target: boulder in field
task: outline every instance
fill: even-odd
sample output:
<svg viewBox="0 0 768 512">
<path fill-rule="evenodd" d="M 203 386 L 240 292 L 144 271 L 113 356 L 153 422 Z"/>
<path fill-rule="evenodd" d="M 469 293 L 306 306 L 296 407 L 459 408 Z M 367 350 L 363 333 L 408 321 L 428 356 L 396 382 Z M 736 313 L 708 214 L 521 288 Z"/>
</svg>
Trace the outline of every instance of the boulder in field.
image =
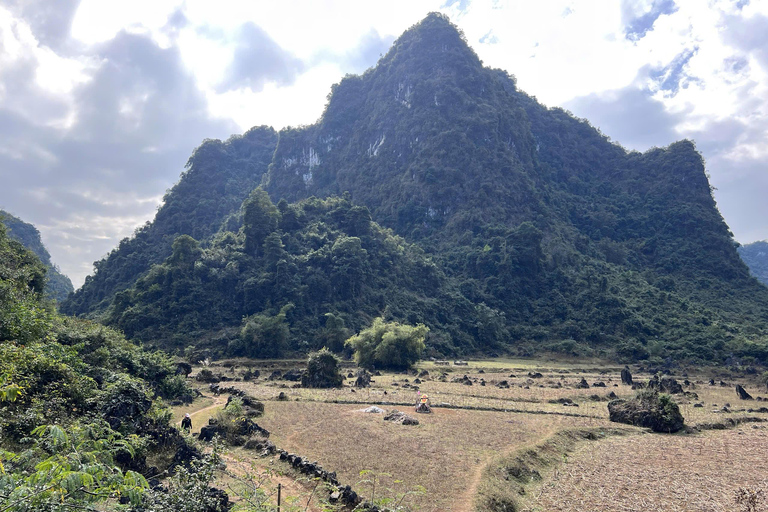
<svg viewBox="0 0 768 512">
<path fill-rule="evenodd" d="M 393 410 L 383 417 L 385 421 L 390 421 L 394 423 L 405 425 L 419 425 L 419 420 L 409 416 L 402 412 L 395 410 Z"/>
<path fill-rule="evenodd" d="M 684 420 L 678 406 L 668 394 L 660 394 L 654 390 L 647 390 L 639 392 L 634 399 L 628 400 L 618 399 L 608 403 L 609 414 L 611 421 L 649 428 L 656 432 L 676 432 L 683 428 Z"/>
<path fill-rule="evenodd" d="M 630 385 L 630 387 L 633 383 L 633 378 L 627 365 L 621 371 L 621 380 L 623 384 Z"/>
<path fill-rule="evenodd" d="M 735 388 L 735 390 L 740 399 L 745 400 L 752 400 L 753 398 L 741 385 L 737 384 Z"/>
<path fill-rule="evenodd" d="M 360 369 L 357 373 L 355 383 L 355 387 L 360 388 L 365 388 L 370 386 L 371 380 L 371 375 L 368 371 L 364 369 Z"/>
</svg>

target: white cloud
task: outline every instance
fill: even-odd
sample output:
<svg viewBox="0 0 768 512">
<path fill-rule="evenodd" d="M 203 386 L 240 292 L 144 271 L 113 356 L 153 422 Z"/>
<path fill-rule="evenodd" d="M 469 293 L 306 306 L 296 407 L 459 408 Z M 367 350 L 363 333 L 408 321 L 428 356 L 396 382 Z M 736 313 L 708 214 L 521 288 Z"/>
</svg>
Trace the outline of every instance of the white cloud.
<svg viewBox="0 0 768 512">
<path fill-rule="evenodd" d="M 768 193 L 768 75 L 768 0 L 621 0 L 475 1 L 404 0 L 376 3 L 355 0 L 256 2 L 244 0 L 140 0 L 126 2 L 100 0 L 12 1 L 0 11 L 0 177 L 15 191 L 0 193 L 0 206 L 14 206 L 16 215 L 39 225 L 54 260 L 78 283 L 95 260 L 153 214 L 154 205 L 166 187 L 175 181 L 191 149 L 207 136 L 226 136 L 226 130 L 268 124 L 277 128 L 315 123 L 322 111 L 331 85 L 350 72 L 357 73 L 374 64 L 389 42 L 433 10 L 448 13 L 486 64 L 516 74 L 519 87 L 548 105 L 567 105 L 628 147 L 640 149 L 692 136 L 706 157 L 721 209 L 741 241 L 768 237 L 768 223 L 753 220 L 768 217 L 760 202 Z M 30 184 L 45 178 L 80 188 L 42 191 Z M 261 50 L 269 47 L 271 66 L 246 66 Z M 259 38 L 248 53 L 241 36 L 248 23 Z M 37 190 L 22 200 L 18 189 Z M 128 185 L 139 187 L 134 194 L 124 194 Z"/>
</svg>

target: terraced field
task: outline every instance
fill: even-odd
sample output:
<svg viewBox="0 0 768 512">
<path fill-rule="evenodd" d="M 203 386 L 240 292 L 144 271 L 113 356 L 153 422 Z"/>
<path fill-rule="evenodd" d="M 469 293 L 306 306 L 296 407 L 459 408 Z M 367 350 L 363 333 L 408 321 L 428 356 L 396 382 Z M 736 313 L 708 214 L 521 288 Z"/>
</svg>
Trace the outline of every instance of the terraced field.
<svg viewBox="0 0 768 512">
<path fill-rule="evenodd" d="M 756 397 L 762 392 L 750 379 L 716 376 L 716 385 L 709 385 L 710 374 L 676 375 L 688 394 L 674 395 L 689 426 L 707 425 L 706 432 L 670 435 L 650 434 L 643 429 L 609 422 L 607 404 L 610 394 L 627 399 L 635 394 L 631 387 L 620 382 L 620 367 L 552 362 L 508 360 L 472 361 L 467 365 L 421 363 L 415 373 L 377 375 L 369 388 L 355 389 L 349 377 L 342 388 L 327 390 L 306 389 L 280 377 L 288 370 L 300 368 L 301 361 L 223 361 L 208 369 L 228 379 L 218 386 L 237 388 L 265 403 L 265 414 L 256 421 L 271 432 L 270 438 L 277 447 L 316 461 L 366 498 L 387 499 L 411 510 L 455 512 L 517 510 L 648 510 L 650 502 L 663 504 L 654 510 L 738 510 L 734 494 L 740 489 L 765 489 L 765 468 L 752 458 L 766 450 L 766 430 L 760 420 L 768 420 L 760 402 L 738 400 L 733 385 L 738 382 Z M 234 465 L 246 464 L 255 472 L 270 472 L 263 488 L 289 481 L 295 504 L 309 502 L 308 510 L 319 507 L 328 494 L 275 457 L 264 457 L 236 448 L 226 455 Z M 216 395 L 207 384 L 196 383 L 204 396 L 191 407 L 177 409 L 177 419 L 191 411 L 195 432 L 226 403 L 226 394 Z M 419 419 L 419 425 L 401 425 L 383 421 L 383 414 L 362 412 L 374 404 L 385 410 L 399 409 Z M 434 407 L 434 414 L 414 414 L 413 407 L 421 393 L 427 393 Z M 244 372 L 258 370 L 260 377 L 243 382 Z M 635 380 L 647 380 L 650 376 L 634 369 Z M 745 419 L 751 421 L 726 430 L 710 430 L 714 427 L 731 427 Z M 712 469 L 714 461 L 728 471 Z"/>
</svg>

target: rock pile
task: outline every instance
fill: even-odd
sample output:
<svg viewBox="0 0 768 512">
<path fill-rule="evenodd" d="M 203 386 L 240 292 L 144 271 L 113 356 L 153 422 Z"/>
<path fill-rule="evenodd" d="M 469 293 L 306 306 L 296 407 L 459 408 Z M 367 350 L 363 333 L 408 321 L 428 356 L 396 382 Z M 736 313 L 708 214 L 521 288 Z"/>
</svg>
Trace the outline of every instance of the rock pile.
<svg viewBox="0 0 768 512">
<path fill-rule="evenodd" d="M 323 469 L 321 465 L 316 462 L 311 462 L 305 458 L 282 450 L 278 450 L 280 460 L 284 461 L 290 464 L 297 470 L 311 478 L 318 478 L 328 483 L 332 488 L 330 493 L 329 500 L 332 504 L 339 504 L 344 506 L 353 507 L 359 504 L 363 500 L 347 485 L 345 486 L 341 485 L 336 476 L 336 472 L 329 472 Z"/>
<path fill-rule="evenodd" d="M 419 421 L 413 417 L 409 416 L 402 412 L 395 410 L 388 413 L 384 418 L 385 421 L 390 421 L 397 424 L 408 425 L 418 425 Z"/>
</svg>

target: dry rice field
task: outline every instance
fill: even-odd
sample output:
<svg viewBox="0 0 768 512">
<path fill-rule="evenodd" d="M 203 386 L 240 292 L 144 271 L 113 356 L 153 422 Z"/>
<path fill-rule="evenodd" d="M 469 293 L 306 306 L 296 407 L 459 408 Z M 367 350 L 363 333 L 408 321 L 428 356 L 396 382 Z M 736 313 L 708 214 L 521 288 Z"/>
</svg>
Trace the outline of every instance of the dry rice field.
<svg viewBox="0 0 768 512">
<path fill-rule="evenodd" d="M 371 388 L 355 391 L 349 378 L 341 389 L 327 390 L 303 389 L 293 382 L 268 378 L 273 371 L 301 367 L 300 361 L 228 361 L 209 369 L 233 379 L 219 385 L 236 387 L 265 402 L 265 414 L 257 420 L 278 447 L 317 462 L 368 499 L 374 491 L 369 481 L 374 474 L 377 480 L 376 497 L 395 497 L 423 486 L 425 492 L 407 495 L 401 503 L 413 511 L 438 512 L 503 511 L 504 505 L 477 493 L 504 486 L 507 476 L 492 469 L 502 460 L 514 460 L 518 453 L 531 456 L 541 444 L 560 432 L 577 430 L 600 432 L 600 440 L 576 443 L 515 494 L 516 510 L 539 511 L 601 511 L 628 510 L 709 511 L 740 510 L 733 497 L 739 488 L 768 491 L 768 423 L 743 423 L 734 428 L 673 435 L 650 434 L 641 429 L 622 425 L 622 436 L 602 435 L 618 426 L 608 420 L 607 395 L 612 392 L 624 399 L 635 395 L 630 386 L 620 384 L 620 367 L 588 363 L 582 364 L 536 361 L 496 360 L 470 362 L 467 366 L 420 364 L 430 375 L 417 380 L 414 374 L 386 373 L 375 377 Z M 685 390 L 699 395 L 675 396 L 688 426 L 721 423 L 727 419 L 756 418 L 768 421 L 768 414 L 745 410 L 762 406 L 762 402 L 738 400 L 733 387 L 738 382 L 754 395 L 768 395 L 746 376 L 715 377 L 726 381 L 726 386 L 709 386 L 709 374 L 692 375 Z M 204 397 L 176 413 L 192 412 L 195 432 L 226 402 L 198 383 Z M 418 418 L 420 425 L 406 426 L 383 421 L 382 415 L 361 412 L 372 403 L 386 410 L 398 409 Z M 420 392 L 430 395 L 435 414 L 417 416 L 412 410 Z M 251 365 L 261 371 L 260 378 L 247 382 L 237 379 Z M 254 466 L 281 468 L 276 458 L 252 458 Z M 633 369 L 634 379 L 647 381 L 650 376 Z M 579 406 L 565 406 L 556 400 L 570 399 Z M 585 389 L 576 388 L 583 377 L 591 385 Z M 467 376 L 472 386 L 452 381 Z M 720 412 L 727 403 L 731 412 Z M 508 388 L 496 386 L 506 380 Z M 686 376 L 674 375 L 681 383 Z M 591 386 L 601 381 L 606 387 Z M 282 391 L 286 399 L 276 399 Z"/>
</svg>

